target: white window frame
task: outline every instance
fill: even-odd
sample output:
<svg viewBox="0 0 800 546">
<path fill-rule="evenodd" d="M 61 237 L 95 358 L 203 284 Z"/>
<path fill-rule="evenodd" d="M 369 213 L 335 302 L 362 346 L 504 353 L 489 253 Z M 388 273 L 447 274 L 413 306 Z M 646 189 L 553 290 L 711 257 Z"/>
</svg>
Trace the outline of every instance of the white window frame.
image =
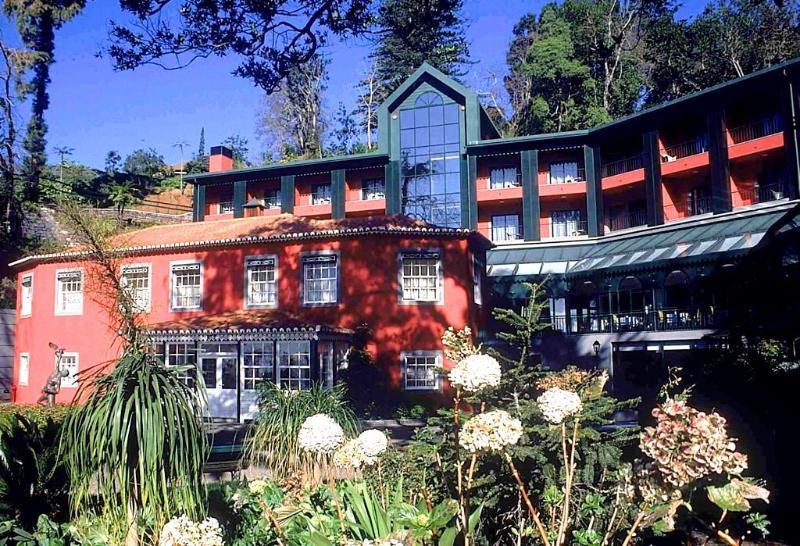
<svg viewBox="0 0 800 546">
<path fill-rule="evenodd" d="M 23 318 L 32 316 L 32 309 L 34 285 L 34 277 L 33 273 L 28 273 L 20 277 L 20 316 Z M 26 279 L 30 281 L 30 287 L 26 289 L 25 284 Z"/>
<path fill-rule="evenodd" d="M 77 376 L 80 370 L 79 359 L 79 353 L 75 352 L 64 352 L 61 357 L 60 369 L 65 369 L 64 362 L 65 358 L 74 358 L 75 362 L 74 367 L 74 373 L 70 373 L 67 377 L 61 377 L 61 388 L 78 388 Z M 56 356 L 56 364 L 58 361 L 58 357 Z"/>
<path fill-rule="evenodd" d="M 244 304 L 245 308 L 277 308 L 279 304 L 279 263 L 278 256 L 274 254 L 266 255 L 250 255 L 245 257 L 244 264 Z M 251 300 L 250 285 L 251 287 L 250 263 L 256 261 L 266 261 L 272 259 L 274 270 L 274 278 L 273 282 L 275 286 L 275 301 L 272 303 L 253 303 Z"/>
<path fill-rule="evenodd" d="M 316 355 L 313 351 L 312 345 L 310 340 L 277 340 L 274 353 L 275 363 L 275 381 L 279 388 L 285 390 L 304 390 L 304 383 L 311 387 L 314 382 L 313 371 L 314 373 L 314 364 L 313 360 Z M 308 369 L 308 378 L 291 378 L 291 371 L 292 369 L 301 370 Z M 292 357 L 307 357 L 308 366 L 299 366 L 292 362 Z M 284 380 L 281 376 L 283 370 L 289 370 L 289 377 Z M 283 365 L 283 356 L 287 357 L 286 366 Z M 288 350 L 291 349 L 296 349 L 303 344 L 302 349 L 296 350 Z"/>
<path fill-rule="evenodd" d="M 398 254 L 398 297 L 400 305 L 440 305 L 444 304 L 444 280 L 443 253 L 441 249 L 435 248 L 423 248 L 421 249 L 403 249 Z M 437 271 L 436 280 L 436 299 L 418 299 L 406 298 L 405 287 L 404 261 L 407 259 L 432 259 L 436 258 L 436 267 Z"/>
<path fill-rule="evenodd" d="M 149 263 L 132 263 L 130 264 L 123 264 L 120 268 L 120 280 L 124 279 L 126 269 L 139 268 L 147 268 L 147 286 L 146 303 L 140 306 L 135 297 L 131 297 L 131 302 L 136 305 L 135 312 L 149 313 L 151 311 L 152 301 L 152 265 Z"/>
<path fill-rule="evenodd" d="M 30 354 L 26 352 L 19 353 L 19 365 L 18 386 L 26 386 L 29 384 L 30 366 Z"/>
<path fill-rule="evenodd" d="M 240 383 L 242 391 L 254 392 L 258 391 L 261 383 L 275 383 L 277 354 L 277 349 L 274 341 L 268 340 L 261 341 L 252 341 L 242 342 L 241 347 L 241 381 Z M 264 366 L 256 365 L 255 355 L 268 355 L 272 355 L 268 366 Z M 264 369 L 268 367 L 270 371 L 270 378 L 262 378 L 257 374 L 257 370 Z M 252 383 L 253 389 L 246 386 L 248 382 Z M 252 372 L 251 376 L 247 375 Z"/>
<path fill-rule="evenodd" d="M 301 305 L 304 307 L 319 307 L 336 306 L 339 304 L 341 295 L 341 257 L 339 251 L 331 250 L 321 250 L 323 251 L 305 252 L 301 252 L 300 257 L 301 265 L 300 269 L 301 291 Z M 306 271 L 306 264 L 313 263 L 314 258 L 323 256 L 328 258 L 335 257 L 335 267 L 336 277 L 334 281 L 335 297 L 333 301 L 329 302 L 315 302 L 307 300 Z"/>
<path fill-rule="evenodd" d="M 83 309 L 85 286 L 85 276 L 83 268 L 67 268 L 65 269 L 58 269 L 55 273 L 55 309 L 54 314 L 57 316 L 74 316 L 83 314 Z M 73 273 L 79 271 L 81 280 L 80 300 L 78 309 L 63 309 L 63 302 L 62 283 L 58 276 L 64 273 Z"/>
<path fill-rule="evenodd" d="M 180 261 L 174 261 L 170 262 L 170 292 L 169 296 L 170 300 L 170 311 L 197 311 L 202 310 L 204 299 L 204 265 L 202 260 L 182 260 Z M 200 281 L 199 285 L 200 297 L 200 301 L 198 306 L 186 307 L 180 307 L 175 305 L 176 299 L 176 278 L 174 268 L 175 266 L 188 265 L 195 265 L 199 265 L 199 273 Z"/>
<path fill-rule="evenodd" d="M 435 386 L 408 386 L 408 358 L 429 358 L 433 357 L 435 360 L 435 365 L 434 369 L 439 370 L 443 369 L 443 355 L 442 351 L 434 351 L 419 350 L 415 351 L 401 351 L 401 363 L 403 382 L 403 390 L 408 391 L 426 391 L 431 392 L 440 391 L 442 387 L 442 372 L 435 373 Z"/>
</svg>

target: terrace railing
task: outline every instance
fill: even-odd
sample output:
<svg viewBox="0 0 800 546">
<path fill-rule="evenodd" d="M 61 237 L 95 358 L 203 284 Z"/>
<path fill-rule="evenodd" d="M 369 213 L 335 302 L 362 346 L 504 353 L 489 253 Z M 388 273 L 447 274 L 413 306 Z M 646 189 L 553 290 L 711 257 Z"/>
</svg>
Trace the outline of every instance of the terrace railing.
<svg viewBox="0 0 800 546">
<path fill-rule="evenodd" d="M 706 152 L 708 147 L 707 143 L 708 141 L 707 135 L 702 135 L 693 139 L 677 144 L 666 147 L 662 154 L 662 163 L 667 163 L 682 158 Z"/>
<path fill-rule="evenodd" d="M 754 204 L 775 201 L 781 199 L 786 195 L 783 184 L 777 183 L 760 186 L 757 186 L 753 188 L 743 188 L 738 190 L 738 193 L 742 200 Z"/>
<path fill-rule="evenodd" d="M 711 307 L 691 307 L 689 308 L 674 308 L 645 311 L 645 310 L 575 317 L 556 316 L 551 318 L 551 329 L 572 334 L 606 333 L 623 332 L 687 330 L 698 329 L 710 329 L 720 327 L 724 322 L 722 313 L 718 313 Z"/>
<path fill-rule="evenodd" d="M 641 211 L 635 211 L 627 214 L 611 217 L 609 223 L 609 227 L 612 232 L 614 231 L 647 225 L 647 216 L 645 212 Z"/>
<path fill-rule="evenodd" d="M 780 133 L 783 129 L 783 123 L 780 116 L 773 116 L 760 119 L 750 123 L 729 129 L 729 133 L 734 144 L 757 139 L 771 134 Z"/>
<path fill-rule="evenodd" d="M 637 154 L 637 155 L 616 160 L 605 163 L 602 164 L 602 177 L 608 177 L 636 170 L 642 168 L 643 164 L 641 154 Z"/>
</svg>

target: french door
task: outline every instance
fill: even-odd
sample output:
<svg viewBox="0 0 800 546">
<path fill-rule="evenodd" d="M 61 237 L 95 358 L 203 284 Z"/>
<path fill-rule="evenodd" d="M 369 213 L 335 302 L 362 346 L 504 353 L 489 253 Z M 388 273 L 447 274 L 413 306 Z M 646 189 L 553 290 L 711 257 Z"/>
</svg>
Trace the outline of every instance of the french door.
<svg viewBox="0 0 800 546">
<path fill-rule="evenodd" d="M 206 387 L 207 403 L 207 412 L 211 418 L 238 419 L 238 378 L 239 358 L 237 344 L 225 343 L 212 343 L 202 345 L 200 364 L 200 370 Z"/>
</svg>

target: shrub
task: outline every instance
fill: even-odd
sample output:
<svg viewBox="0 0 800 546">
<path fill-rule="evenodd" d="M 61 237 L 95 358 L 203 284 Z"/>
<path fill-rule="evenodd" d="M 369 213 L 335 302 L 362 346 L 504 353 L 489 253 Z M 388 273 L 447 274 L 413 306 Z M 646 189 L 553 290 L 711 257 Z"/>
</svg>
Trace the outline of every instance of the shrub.
<svg viewBox="0 0 800 546">
<path fill-rule="evenodd" d="M 248 447 L 250 458 L 262 463 L 273 473 L 273 477 L 280 478 L 308 469 L 310 461 L 309 455 L 302 452 L 297 440 L 300 429 L 304 421 L 310 416 L 321 413 L 330 416 L 342 427 L 346 436 L 354 436 L 358 429 L 357 418 L 346 401 L 346 389 L 340 385 L 329 390 L 318 384 L 314 384 L 310 389 L 301 391 L 284 391 L 271 383 L 266 383 L 259 394 L 259 412 L 255 420 L 252 435 Z"/>
</svg>

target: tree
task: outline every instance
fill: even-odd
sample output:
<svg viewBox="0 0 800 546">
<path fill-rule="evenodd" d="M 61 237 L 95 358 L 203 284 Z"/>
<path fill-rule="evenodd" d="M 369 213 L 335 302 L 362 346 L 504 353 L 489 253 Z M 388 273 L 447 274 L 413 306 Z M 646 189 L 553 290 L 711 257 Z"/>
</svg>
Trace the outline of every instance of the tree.
<svg viewBox="0 0 800 546">
<path fill-rule="evenodd" d="M 205 147 L 206 149 L 205 139 L 204 128 L 201 128 L 198 152 L 196 157 L 204 157 L 206 156 Z"/>
<path fill-rule="evenodd" d="M 464 76 L 469 53 L 465 34 L 464 17 L 462 13 L 463 0 L 385 0 L 378 8 L 375 46 L 370 56 L 377 81 L 377 104 L 379 104 L 424 62 L 428 62 L 446 74 L 458 78 Z M 373 77 L 368 73 L 361 86 L 370 86 L 368 79 Z"/>
<path fill-rule="evenodd" d="M 162 156 L 152 148 L 136 150 L 127 156 L 123 164 L 123 169 L 128 173 L 138 178 L 143 178 L 150 181 L 163 178 L 164 173 L 167 166 Z"/>
<path fill-rule="evenodd" d="M 107 188 L 106 191 L 108 198 L 115 207 L 117 211 L 117 221 L 118 225 L 122 225 L 124 217 L 124 213 L 126 208 L 133 205 L 139 201 L 138 197 L 136 196 L 130 183 L 115 183 Z"/>
<path fill-rule="evenodd" d="M 85 5 L 85 0 L 3 0 L 3 10 L 6 15 L 15 19 L 20 37 L 26 48 L 35 54 L 31 67 L 33 74 L 25 89 L 32 94 L 31 105 L 31 115 L 23 145 L 28 155 L 25 158 L 23 168 L 26 179 L 25 195 L 27 200 L 35 202 L 38 198 L 40 177 L 46 162 L 46 140 L 47 126 L 44 116 L 49 106 L 48 86 L 50 82 L 50 67 L 54 61 L 55 39 L 55 31 L 79 13 Z"/>
<path fill-rule="evenodd" d="M 114 181 L 122 163 L 122 159 L 119 153 L 115 150 L 111 150 L 106 154 L 105 163 L 104 162 L 106 174 L 110 180 Z"/>
<path fill-rule="evenodd" d="M 175 69 L 187 66 L 197 59 L 214 56 L 235 55 L 242 59 L 233 74 L 248 79 L 268 93 L 277 88 L 293 69 L 311 61 L 320 47 L 333 35 L 341 38 L 362 34 L 369 28 L 371 0 L 314 0 L 298 3 L 282 0 L 261 3 L 247 0 L 123 0 L 120 5 L 137 19 L 130 27 L 112 23 L 111 34 L 112 44 L 108 51 L 117 69 L 128 70 L 149 64 Z"/>
<path fill-rule="evenodd" d="M 237 134 L 225 139 L 222 144 L 226 146 L 232 150 L 234 168 L 241 168 L 250 166 L 251 164 L 248 158 L 249 150 L 247 139 Z"/>
<path fill-rule="evenodd" d="M 361 130 L 356 120 L 353 112 L 348 111 L 343 103 L 340 102 L 333 119 L 334 127 L 331 132 L 332 144 L 327 151 L 333 155 L 344 155 L 364 152 L 368 150 L 360 141 Z"/>
<path fill-rule="evenodd" d="M 269 154 L 275 159 L 306 158 L 321 157 L 322 153 L 325 122 L 323 111 L 323 94 L 326 88 L 328 60 L 321 56 L 315 56 L 308 62 L 289 71 L 285 82 L 281 83 L 276 92 L 266 96 L 264 109 L 261 113 L 257 132 L 270 143 Z"/>
<path fill-rule="evenodd" d="M 187 162 L 185 166 L 185 169 L 188 174 L 194 174 L 206 172 L 208 171 L 208 158 L 206 151 L 204 128 L 201 128 L 200 137 L 197 155 Z"/>
<path fill-rule="evenodd" d="M 377 110 L 380 105 L 381 91 L 381 86 L 374 62 L 370 62 L 362 74 L 361 80 L 356 87 L 358 94 L 358 101 L 355 113 L 360 117 L 361 128 L 366 140 L 366 147 L 367 151 L 372 150 L 374 146 L 373 140 L 377 127 Z"/>
</svg>

